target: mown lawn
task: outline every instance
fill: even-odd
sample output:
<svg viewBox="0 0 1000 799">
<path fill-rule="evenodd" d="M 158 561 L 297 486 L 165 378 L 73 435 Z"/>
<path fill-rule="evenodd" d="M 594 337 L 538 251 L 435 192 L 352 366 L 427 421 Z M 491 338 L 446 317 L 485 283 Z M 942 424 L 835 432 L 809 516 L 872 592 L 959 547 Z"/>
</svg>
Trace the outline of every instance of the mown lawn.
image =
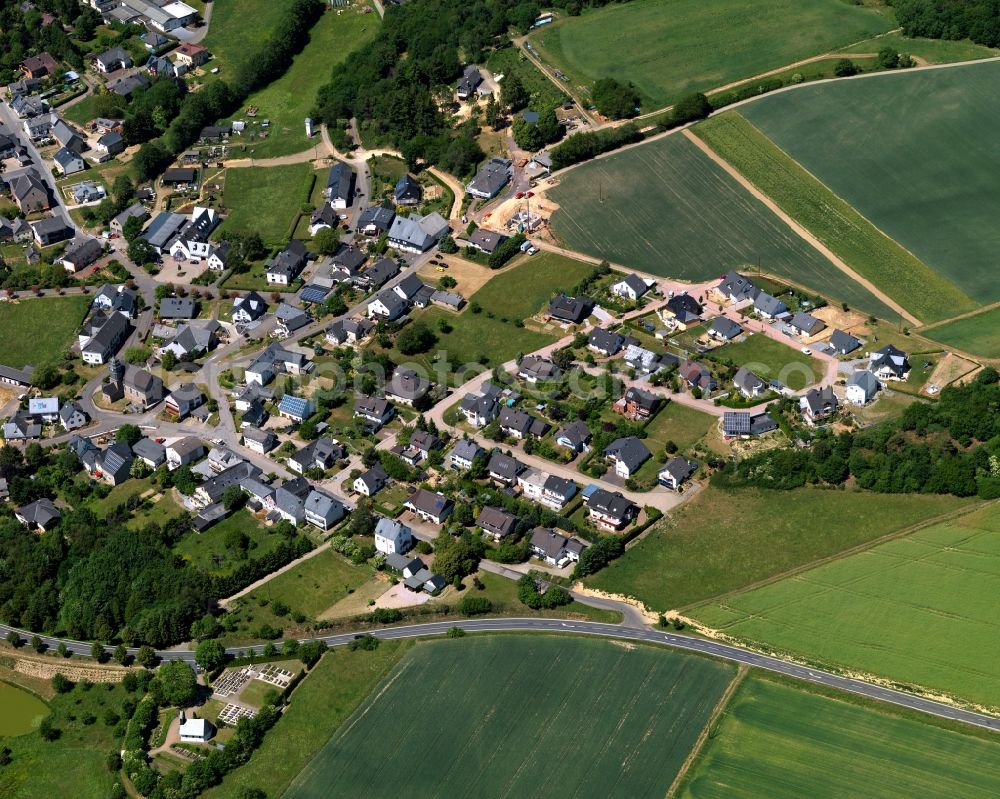
<svg viewBox="0 0 1000 799">
<path fill-rule="evenodd" d="M 215 237 L 223 239 L 225 231 L 258 232 L 265 243 L 272 246 L 283 245 L 289 240 L 295 222 L 310 197 L 313 185 L 314 173 L 309 163 L 272 167 L 234 168 L 227 171 L 222 201 L 229 212 Z"/>
<path fill-rule="evenodd" d="M 672 441 L 682 451 L 688 450 L 706 436 L 717 423 L 717 417 L 678 403 L 672 402 L 663 407 L 647 424 L 645 430 L 648 435 L 644 443 L 655 454 L 662 452 L 667 442 Z"/>
<path fill-rule="evenodd" d="M 765 4 L 731 0 L 706 3 L 695 0 L 638 0 L 625 4 L 614 4 L 545 26 L 530 36 L 531 41 L 546 61 L 562 69 L 575 87 L 589 87 L 595 80 L 606 77 L 634 83 L 642 97 L 644 112 L 661 108 L 690 92 L 705 91 L 862 40 L 893 28 L 891 19 L 874 8 L 831 0 L 774 0 Z"/>
<path fill-rule="evenodd" d="M 753 675 L 737 688 L 718 724 L 691 770 L 678 796 L 687 799 L 798 799 L 806 796 L 821 799 L 852 796 L 885 799 L 908 796 L 972 799 L 1000 794 L 1000 743 L 995 739 L 985 739 L 928 724 L 917 719 L 902 717 L 891 706 L 867 705 L 822 696 Z"/>
<path fill-rule="evenodd" d="M 471 793 L 482 796 L 539 796 L 584 799 L 626 796 L 635 799 L 662 799 L 735 671 L 734 666 L 661 648 L 617 646 L 615 642 L 571 637 L 512 635 L 430 641 L 416 645 L 368 700 L 291 783 L 284 799 L 332 799 L 336 797 L 461 796 Z M 573 741 L 574 757 L 543 757 L 540 752 Z M 412 767 L 412 744 L 420 740 L 420 768 Z"/>
<path fill-rule="evenodd" d="M 300 611 L 313 619 L 372 577 L 372 568 L 355 565 L 342 556 L 328 549 L 270 580 L 259 588 L 247 595 L 247 601 L 255 605 L 261 600 L 281 602 L 293 611 Z"/>
<path fill-rule="evenodd" d="M 246 788 L 260 788 L 270 797 L 280 797 L 290 783 L 412 646 L 412 641 L 386 641 L 375 652 L 337 650 L 326 655 L 296 690 L 289 707 L 247 764 L 228 774 L 222 784 L 203 793 L 204 799 L 238 799 Z"/>
<path fill-rule="evenodd" d="M 761 333 L 746 335 L 743 341 L 730 343 L 712 351 L 708 357 L 713 360 L 728 362 L 738 367 L 743 365 L 765 381 L 776 379 L 793 390 L 799 390 L 818 381 L 825 373 L 823 366 L 818 360 L 809 356 L 792 346 L 787 346 Z"/>
<path fill-rule="evenodd" d="M 333 67 L 367 44 L 376 34 L 382 22 L 377 13 L 361 13 L 366 6 L 360 4 L 327 11 L 311 30 L 308 44 L 292 61 L 284 75 L 246 100 L 243 107 L 254 106 L 258 108 L 256 119 L 267 119 L 271 122 L 268 139 L 253 143 L 245 152 L 256 158 L 267 158 L 301 152 L 319 142 L 318 124 L 316 133 L 311 140 L 305 136 L 304 119 L 312 113 L 318 90 L 328 80 Z"/>
<path fill-rule="evenodd" d="M 24 299 L 17 302 L 0 302 L 0 363 L 17 368 L 30 364 L 36 366 L 61 360 L 61 356 L 73 342 L 92 299 L 88 294 L 71 296 Z"/>
<path fill-rule="evenodd" d="M 610 592 L 634 596 L 654 610 L 663 611 L 691 605 L 805 565 L 963 506 L 969 501 L 946 496 L 896 495 L 805 488 L 793 491 L 725 490 L 709 486 L 602 571 L 587 580 L 588 584 Z"/>
<path fill-rule="evenodd" d="M 485 313 L 492 313 L 499 318 L 505 317 L 511 321 L 526 319 L 542 310 L 553 296 L 560 291 L 568 292 L 595 269 L 594 265 L 548 252 L 542 252 L 530 257 L 522 256 L 483 286 L 469 301 L 479 303 Z"/>
<path fill-rule="evenodd" d="M 919 530 L 913 534 L 774 583 L 714 602 L 692 611 L 696 619 L 740 638 L 756 640 L 810 659 L 957 696 L 984 705 L 1000 708 L 1000 643 L 993 631 L 995 616 L 993 599 L 1000 590 L 1000 507 L 991 505 L 964 516 Z"/>
</svg>

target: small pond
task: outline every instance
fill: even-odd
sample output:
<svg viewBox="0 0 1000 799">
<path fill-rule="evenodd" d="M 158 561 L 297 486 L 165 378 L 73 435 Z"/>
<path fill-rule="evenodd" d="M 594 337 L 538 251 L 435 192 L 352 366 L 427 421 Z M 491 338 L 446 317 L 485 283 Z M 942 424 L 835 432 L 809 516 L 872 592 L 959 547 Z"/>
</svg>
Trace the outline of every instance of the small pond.
<svg viewBox="0 0 1000 799">
<path fill-rule="evenodd" d="M 48 712 L 46 704 L 36 696 L 18 687 L 4 682 L 0 682 L 0 738 L 17 736 L 25 734 L 37 728 Z"/>
</svg>

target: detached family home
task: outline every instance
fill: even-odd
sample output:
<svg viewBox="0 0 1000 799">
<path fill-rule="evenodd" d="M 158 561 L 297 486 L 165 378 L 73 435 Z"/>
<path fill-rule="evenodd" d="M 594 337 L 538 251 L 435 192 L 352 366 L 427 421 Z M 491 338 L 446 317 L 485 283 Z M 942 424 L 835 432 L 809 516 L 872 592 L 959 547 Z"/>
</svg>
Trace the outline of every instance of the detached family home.
<svg viewBox="0 0 1000 799">
<path fill-rule="evenodd" d="M 647 447 L 637 437 L 632 436 L 616 439 L 603 452 L 604 456 L 614 465 L 615 473 L 620 477 L 627 479 L 633 476 L 651 455 Z"/>
</svg>

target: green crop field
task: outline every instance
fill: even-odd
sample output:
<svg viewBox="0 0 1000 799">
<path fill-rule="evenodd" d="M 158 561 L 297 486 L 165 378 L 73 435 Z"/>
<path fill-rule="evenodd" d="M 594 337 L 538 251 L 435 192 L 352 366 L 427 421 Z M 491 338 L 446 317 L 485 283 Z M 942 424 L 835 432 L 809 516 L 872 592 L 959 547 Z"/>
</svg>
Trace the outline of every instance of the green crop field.
<svg viewBox="0 0 1000 799">
<path fill-rule="evenodd" d="M 793 390 L 799 390 L 818 381 L 824 375 L 825 371 L 822 363 L 791 346 L 787 346 L 762 334 L 750 334 L 742 341 L 730 343 L 711 351 L 708 357 L 715 360 L 727 361 L 736 366 L 745 366 L 764 380 L 776 379 Z"/>
<path fill-rule="evenodd" d="M 859 80 L 835 82 L 772 95 L 743 107 L 740 112 L 774 143 L 863 216 L 948 281 L 979 302 L 1000 301 L 1000 285 L 995 279 L 995 260 L 1000 241 L 996 220 L 1000 214 L 1000 190 L 994 177 L 1000 170 L 1000 154 L 993 134 L 1000 124 L 1000 97 L 994 89 L 1000 76 L 1000 63 L 992 61 L 946 69 L 891 74 Z M 904 294 L 926 285 L 926 277 L 894 266 L 881 284 Z M 969 309 L 953 289 L 938 300 L 938 312 L 932 316 L 912 309 L 926 321 L 943 318 Z M 922 290 L 937 295 L 939 290 L 929 286 Z"/>
<path fill-rule="evenodd" d="M 1000 638 L 996 634 L 995 598 L 1000 590 L 1000 506 L 993 505 L 953 521 L 932 526 L 905 537 L 766 586 L 714 602 L 691 612 L 699 621 L 737 637 L 756 640 L 821 661 L 952 694 L 979 703 L 1000 707 Z"/>
<path fill-rule="evenodd" d="M 750 677 L 738 687 L 715 730 L 688 775 L 679 796 L 685 799 L 754 799 L 765 796 L 771 799 L 862 797 L 869 799 L 895 799 L 903 796 L 945 799 L 997 796 L 1000 791 L 1000 746 L 996 740 L 985 740 L 886 712 L 810 693 L 765 679 Z"/>
<path fill-rule="evenodd" d="M 944 496 L 884 495 L 863 492 L 801 489 L 795 491 L 725 490 L 709 486 L 602 571 L 587 580 L 588 585 L 610 592 L 634 596 L 654 610 L 663 611 L 688 606 L 807 565 L 936 516 L 961 508 L 967 501 Z"/>
<path fill-rule="evenodd" d="M 201 795 L 205 799 L 243 799 L 248 788 L 262 789 L 268 797 L 279 798 L 293 779 L 326 744 L 344 722 L 413 645 L 411 641 L 384 641 L 375 652 L 359 650 L 353 652 L 343 649 L 329 653 L 311 670 L 303 682 L 295 691 L 291 702 L 248 763 L 227 774 L 221 785 L 209 789 Z"/>
<path fill-rule="evenodd" d="M 534 636 L 475 637 L 419 643 L 289 787 L 284 799 L 471 795 L 479 797 L 545 796 L 553 799 L 619 796 L 662 799 L 735 671 L 730 665 L 654 648 L 622 646 L 603 640 Z"/>
<path fill-rule="evenodd" d="M 72 296 L 37 298 L 0 303 L 0 363 L 17 368 L 30 364 L 36 366 L 61 360 L 62 353 L 72 344 L 92 299 L 85 295 Z"/>
<path fill-rule="evenodd" d="M 730 113 L 711 119 L 695 127 L 695 133 L 761 191 L 856 271 L 916 316 L 926 321 L 936 320 L 975 308 L 975 303 L 958 288 L 881 232 L 847 203 L 802 168 L 737 113 Z"/>
<path fill-rule="evenodd" d="M 926 331 L 922 335 L 970 354 L 988 358 L 1000 358 L 1000 307 L 943 324 Z"/>
<path fill-rule="evenodd" d="M 222 238 L 227 231 L 258 232 L 266 245 L 278 245 L 287 243 L 295 220 L 310 197 L 313 171 L 309 163 L 261 168 L 230 168 L 226 173 L 223 202 L 228 211 L 228 215 L 216 236 Z"/>
<path fill-rule="evenodd" d="M 254 94 L 245 101 L 244 107 L 254 106 L 258 108 L 257 119 L 268 119 L 271 123 L 268 138 L 247 147 L 246 152 L 256 158 L 266 158 L 286 155 L 303 151 L 319 142 L 319 133 L 309 140 L 305 135 L 304 120 L 312 112 L 319 87 L 327 81 L 333 67 L 373 39 L 380 25 L 380 17 L 375 13 L 362 14 L 363 5 L 353 5 L 339 10 L 330 10 L 321 17 L 310 33 L 310 39 L 303 51 L 294 57 L 286 73 L 276 81 Z"/>
<path fill-rule="evenodd" d="M 530 37 L 547 62 L 561 68 L 574 84 L 587 85 L 604 76 L 633 82 L 643 97 L 645 111 L 661 108 L 689 92 L 704 91 L 868 38 L 892 28 L 891 20 L 876 10 L 833 0 L 773 0 L 765 4 L 739 0 L 718 0 L 709 4 L 695 0 L 638 0 L 625 4 L 609 6 L 544 27 Z"/>
<path fill-rule="evenodd" d="M 564 174 L 549 196 L 561 206 L 551 218 L 554 231 L 573 249 L 657 275 L 692 281 L 706 281 L 734 269 L 761 267 L 764 271 L 806 285 L 818 293 L 882 317 L 893 316 L 888 308 L 811 247 L 700 150 L 681 135 L 671 135 L 611 156 L 591 161 Z"/>
</svg>

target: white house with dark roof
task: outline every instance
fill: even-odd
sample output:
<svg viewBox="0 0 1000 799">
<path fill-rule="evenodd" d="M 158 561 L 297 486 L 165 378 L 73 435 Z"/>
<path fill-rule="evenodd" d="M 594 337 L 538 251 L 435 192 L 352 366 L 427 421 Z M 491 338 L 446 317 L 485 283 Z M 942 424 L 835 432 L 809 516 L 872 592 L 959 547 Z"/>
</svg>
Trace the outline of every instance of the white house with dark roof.
<svg viewBox="0 0 1000 799">
<path fill-rule="evenodd" d="M 397 520 L 382 518 L 378 522 L 375 529 L 375 546 L 377 551 L 387 555 L 402 554 L 409 550 L 413 544 L 412 530 Z"/>
<path fill-rule="evenodd" d="M 424 489 L 417 489 L 417 491 L 409 496 L 403 505 L 422 519 L 440 525 L 450 516 L 454 508 L 454 504 L 449 498 L 442 494 Z"/>
<path fill-rule="evenodd" d="M 614 465 L 615 473 L 620 477 L 627 479 L 633 476 L 645 462 L 651 457 L 651 453 L 642 441 L 632 436 L 617 439 L 605 448 L 603 455 Z"/>
<path fill-rule="evenodd" d="M 734 376 L 733 381 L 734 385 L 739 391 L 742 396 L 748 399 L 752 399 L 763 395 L 767 390 L 767 385 L 762 379 L 752 372 L 744 367 L 740 367 Z"/>
<path fill-rule="evenodd" d="M 677 456 L 668 461 L 658 475 L 658 482 L 665 487 L 676 490 L 694 474 L 698 468 L 697 462 L 688 459 L 681 456 Z"/>
<path fill-rule="evenodd" d="M 589 486 L 584 492 L 584 502 L 588 512 L 588 518 L 599 526 L 608 529 L 620 529 L 635 517 L 638 511 L 638 507 L 619 492 L 613 492 L 594 486 Z"/>
<path fill-rule="evenodd" d="M 863 406 L 875 398 L 881 386 L 878 379 L 873 373 L 867 370 L 853 372 L 847 381 L 845 393 L 846 401 L 857 406 Z"/>
<path fill-rule="evenodd" d="M 906 380 L 909 374 L 910 366 L 906 353 L 889 344 L 872 354 L 869 365 L 869 369 L 880 381 L 893 380 Z"/>
<path fill-rule="evenodd" d="M 612 284 L 610 288 L 611 294 L 633 302 L 636 302 L 649 291 L 650 286 L 644 279 L 633 273 L 629 273 L 620 280 Z"/>
</svg>

